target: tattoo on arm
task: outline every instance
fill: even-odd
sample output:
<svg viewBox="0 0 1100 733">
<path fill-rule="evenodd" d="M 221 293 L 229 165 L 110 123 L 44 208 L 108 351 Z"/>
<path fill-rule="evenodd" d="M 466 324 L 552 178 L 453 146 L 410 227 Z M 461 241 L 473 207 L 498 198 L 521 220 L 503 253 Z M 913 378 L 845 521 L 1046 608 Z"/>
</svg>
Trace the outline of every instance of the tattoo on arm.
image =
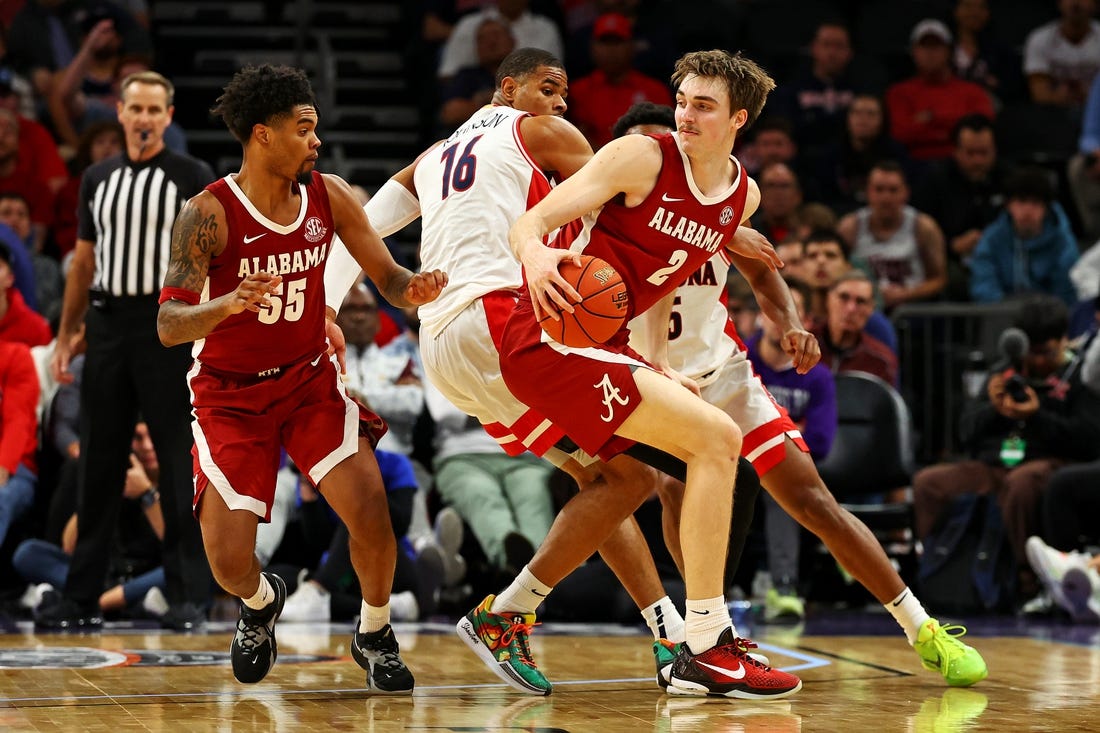
<svg viewBox="0 0 1100 733">
<path fill-rule="evenodd" d="M 190 201 L 184 205 L 177 217 L 173 230 L 169 268 L 165 280 L 165 286 L 182 288 L 197 292 L 201 291 L 205 281 L 210 260 L 216 254 L 217 238 L 217 222 L 214 214 L 206 214 Z"/>
<path fill-rule="evenodd" d="M 397 307 L 405 307 L 410 305 L 405 296 L 405 291 L 409 283 L 413 276 L 413 273 L 404 267 L 397 267 L 386 280 L 385 284 L 380 284 L 380 290 L 383 296 L 389 303 Z"/>
</svg>

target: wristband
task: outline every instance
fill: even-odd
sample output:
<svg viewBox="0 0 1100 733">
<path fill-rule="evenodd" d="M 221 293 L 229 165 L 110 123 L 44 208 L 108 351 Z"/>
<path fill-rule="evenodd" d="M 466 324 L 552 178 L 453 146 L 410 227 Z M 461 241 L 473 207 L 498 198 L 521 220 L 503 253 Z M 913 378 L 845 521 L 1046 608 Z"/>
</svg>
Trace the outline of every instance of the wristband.
<svg viewBox="0 0 1100 733">
<path fill-rule="evenodd" d="M 193 306 L 198 304 L 200 300 L 200 295 L 190 290 L 174 287 L 166 286 L 162 288 L 158 303 L 162 304 L 169 300 L 177 300 Z"/>
</svg>

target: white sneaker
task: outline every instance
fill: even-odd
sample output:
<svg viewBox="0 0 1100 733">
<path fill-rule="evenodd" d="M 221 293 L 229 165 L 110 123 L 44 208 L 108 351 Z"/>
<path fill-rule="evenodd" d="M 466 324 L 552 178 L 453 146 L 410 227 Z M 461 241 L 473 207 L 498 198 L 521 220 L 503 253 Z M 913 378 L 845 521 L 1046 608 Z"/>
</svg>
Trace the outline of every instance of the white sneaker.
<svg viewBox="0 0 1100 733">
<path fill-rule="evenodd" d="M 40 583 L 38 584 L 29 584 L 28 586 L 18 601 L 20 607 L 31 610 L 36 609 L 41 602 L 43 597 L 46 592 L 55 590 L 51 584 L 47 583 Z"/>
<path fill-rule="evenodd" d="M 1061 552 L 1049 546 L 1040 537 L 1032 536 L 1026 542 L 1025 549 L 1030 564 L 1055 603 L 1061 607 L 1069 609 L 1070 605 L 1063 592 L 1062 581 L 1067 572 L 1072 569 L 1085 570 L 1088 566 L 1089 555 L 1078 552 Z"/>
<path fill-rule="evenodd" d="M 298 588 L 286 598 L 279 620 L 286 622 L 327 622 L 331 620 L 330 593 L 317 583 L 308 580 L 299 584 Z"/>
<path fill-rule="evenodd" d="M 457 511 L 452 507 L 445 507 L 437 513 L 434 524 L 434 532 L 436 541 L 441 549 L 444 563 L 444 573 L 443 586 L 449 588 L 457 586 L 464 578 L 466 571 L 466 562 L 459 552 L 462 545 L 464 534 L 463 522 Z"/>
<path fill-rule="evenodd" d="M 159 587 L 153 586 L 147 591 L 142 600 L 141 605 L 142 609 L 151 616 L 158 618 L 162 618 L 169 610 L 169 605 L 163 593 Z"/>
<path fill-rule="evenodd" d="M 447 506 L 437 513 L 434 524 L 434 532 L 438 543 L 445 553 L 457 554 L 461 547 L 464 533 L 462 520 L 455 508 Z"/>
<path fill-rule="evenodd" d="M 415 594 L 411 591 L 405 591 L 393 594 L 390 596 L 390 609 L 391 619 L 397 621 L 415 621 L 419 619 L 420 612 L 418 603 Z"/>
</svg>

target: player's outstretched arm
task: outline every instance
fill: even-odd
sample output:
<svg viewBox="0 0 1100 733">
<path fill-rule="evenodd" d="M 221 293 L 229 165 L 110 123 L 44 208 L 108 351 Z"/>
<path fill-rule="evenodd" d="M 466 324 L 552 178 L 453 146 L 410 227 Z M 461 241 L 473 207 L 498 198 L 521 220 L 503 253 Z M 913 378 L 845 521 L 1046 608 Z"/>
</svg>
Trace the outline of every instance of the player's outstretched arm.
<svg viewBox="0 0 1100 733">
<path fill-rule="evenodd" d="M 748 226 L 739 226 L 729 247 L 732 262 L 750 285 L 762 312 L 782 329 L 783 335 L 783 348 L 790 357 L 798 373 L 805 374 L 821 359 L 820 347 L 815 337 L 803 327 L 787 284 L 771 262 L 750 255 L 740 254 L 742 250 L 760 250 L 771 245 L 763 235 Z"/>
<path fill-rule="evenodd" d="M 324 180 L 327 187 L 337 235 L 341 238 L 350 253 L 378 288 L 387 301 L 396 306 L 420 305 L 434 300 L 447 282 L 446 274 L 438 270 L 415 274 L 396 263 L 383 241 L 368 219 L 362 207 L 346 182 L 337 176 L 326 174 Z"/>
<path fill-rule="evenodd" d="M 255 311 L 269 302 L 268 295 L 278 287 L 282 280 L 280 276 L 261 271 L 244 278 L 235 290 L 203 303 L 199 302 L 212 258 L 222 252 L 226 245 L 226 228 L 223 208 L 212 194 L 204 191 L 186 202 L 174 222 L 169 265 L 162 292 L 157 324 L 158 334 L 165 347 L 205 338 L 224 318 L 247 309 Z"/>
<path fill-rule="evenodd" d="M 675 289 L 637 317 L 644 320 L 647 326 L 643 331 L 647 336 L 646 343 L 641 344 L 640 353 L 661 373 L 685 387 L 698 396 L 700 393 L 698 384 L 692 379 L 672 368 L 670 364 L 668 349 L 669 341 L 669 325 L 672 315 L 677 292 Z"/>
<path fill-rule="evenodd" d="M 418 162 L 429 152 L 437 147 L 437 143 L 417 157 L 415 161 L 388 179 L 363 207 L 368 219 L 379 235 L 384 238 L 402 229 L 421 215 L 413 179 Z M 360 281 L 363 270 L 354 256 L 350 253 L 340 237 L 335 236 L 326 262 L 325 279 L 326 304 L 333 314 L 338 313 L 342 302 L 353 285 Z"/>
</svg>

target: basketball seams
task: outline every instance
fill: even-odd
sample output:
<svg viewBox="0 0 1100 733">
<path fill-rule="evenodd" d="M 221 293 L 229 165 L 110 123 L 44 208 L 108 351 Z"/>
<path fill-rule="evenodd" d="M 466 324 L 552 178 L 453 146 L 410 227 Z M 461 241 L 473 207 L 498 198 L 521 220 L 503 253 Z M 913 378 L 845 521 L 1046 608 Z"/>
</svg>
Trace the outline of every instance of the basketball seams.
<svg viewBox="0 0 1100 733">
<path fill-rule="evenodd" d="M 584 302 L 576 304 L 590 316 L 610 320 L 622 320 L 623 316 L 621 315 L 609 315 L 605 313 L 597 312 L 585 307 Z"/>
<path fill-rule="evenodd" d="M 582 254 L 582 263 L 578 266 L 565 259 L 558 265 L 561 274 L 582 296 L 580 301 L 573 303 L 574 313 L 562 312 L 558 321 L 552 326 L 546 321 L 553 321 L 548 315 L 540 319 L 540 326 L 555 341 L 564 345 L 580 348 L 597 347 L 606 342 L 623 324 L 628 308 L 614 300 L 618 291 L 625 294 L 625 283 L 612 266 L 601 258 Z M 608 268 L 612 274 L 612 278 L 605 282 L 591 274 L 604 268 Z"/>
</svg>

